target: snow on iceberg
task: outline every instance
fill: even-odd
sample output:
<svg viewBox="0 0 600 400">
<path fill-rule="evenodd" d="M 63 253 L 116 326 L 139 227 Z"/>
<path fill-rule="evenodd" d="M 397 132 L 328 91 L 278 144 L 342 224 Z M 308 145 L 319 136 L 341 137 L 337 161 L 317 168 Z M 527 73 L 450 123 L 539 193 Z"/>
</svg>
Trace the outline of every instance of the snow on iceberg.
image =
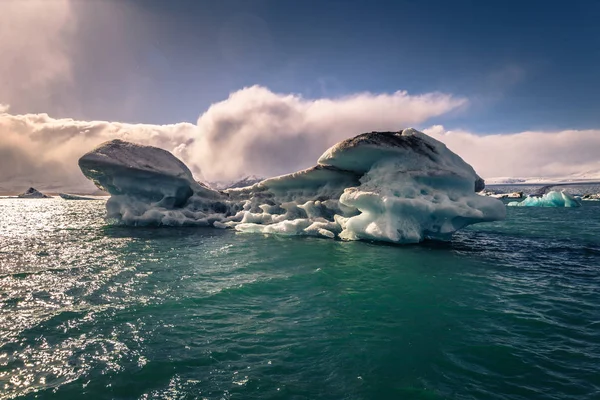
<svg viewBox="0 0 600 400">
<path fill-rule="evenodd" d="M 580 207 L 580 202 L 574 197 L 568 193 L 563 191 L 561 192 L 551 191 L 540 197 L 531 196 L 520 202 L 511 202 L 506 205 L 511 206 L 517 206 L 540 207 Z"/>
<path fill-rule="evenodd" d="M 216 190 L 195 181 L 187 167 L 170 153 L 160 149 L 115 140 L 101 145 L 80 159 L 79 164 L 84 174 L 100 188 L 112 194 L 107 205 L 107 218 L 128 225 L 188 225 L 235 229 L 239 231 L 299 235 L 309 235 L 350 240 L 373 240 L 397 243 L 415 243 L 427 239 L 448 240 L 456 230 L 473 223 L 503 219 L 506 211 L 502 201 L 477 195 L 485 186 L 483 181 L 467 163 L 441 143 L 414 129 L 408 129 L 398 132 L 374 132 L 362 134 L 334 145 L 321 156 L 316 166 L 294 173 L 264 180 L 247 187 Z"/>
</svg>

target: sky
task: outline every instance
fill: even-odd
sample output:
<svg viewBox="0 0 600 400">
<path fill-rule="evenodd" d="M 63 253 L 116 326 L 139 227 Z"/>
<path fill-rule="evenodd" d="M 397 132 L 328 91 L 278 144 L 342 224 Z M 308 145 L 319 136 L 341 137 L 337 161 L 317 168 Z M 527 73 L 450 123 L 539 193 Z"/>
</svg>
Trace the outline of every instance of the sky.
<svg viewBox="0 0 600 400">
<path fill-rule="evenodd" d="M 474 1 L 240 0 L 93 0 L 4 0 L 0 2 L 0 156 L 0 191 L 40 182 L 69 187 L 86 184 L 76 166 L 76 159 L 101 141 L 119 137 L 164 147 L 186 161 L 198 177 L 209 179 L 233 179 L 247 174 L 274 175 L 310 166 L 329 145 L 368 130 L 397 130 L 411 126 L 437 137 L 472 164 L 482 176 L 554 176 L 600 171 L 600 73 L 600 1 Z"/>
</svg>

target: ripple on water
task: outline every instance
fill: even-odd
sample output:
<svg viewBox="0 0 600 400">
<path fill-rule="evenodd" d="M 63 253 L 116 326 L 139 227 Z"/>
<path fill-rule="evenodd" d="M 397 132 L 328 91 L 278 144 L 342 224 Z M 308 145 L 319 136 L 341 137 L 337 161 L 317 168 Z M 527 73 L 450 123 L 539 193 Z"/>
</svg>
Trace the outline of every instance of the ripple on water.
<svg viewBox="0 0 600 400">
<path fill-rule="evenodd" d="M 594 399 L 600 391 L 600 315 L 596 308 L 600 298 L 600 241 L 591 231 L 600 232 L 599 207 L 593 205 L 570 211 L 510 209 L 507 221 L 473 226 L 457 234 L 451 244 L 428 244 L 402 247 L 315 239 L 251 235 L 211 229 L 132 229 L 105 224 L 103 202 L 71 202 L 58 199 L 25 201 L 1 199 L 0 208 L 0 397 L 14 397 L 26 394 L 60 398 L 232 398 L 255 399 L 273 398 L 542 399 Z"/>
</svg>

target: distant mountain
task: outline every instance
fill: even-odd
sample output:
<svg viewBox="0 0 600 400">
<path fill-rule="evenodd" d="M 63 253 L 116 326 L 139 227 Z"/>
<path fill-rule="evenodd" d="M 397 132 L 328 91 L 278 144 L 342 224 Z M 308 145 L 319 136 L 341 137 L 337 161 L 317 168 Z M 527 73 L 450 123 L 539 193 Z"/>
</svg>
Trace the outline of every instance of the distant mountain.
<svg viewBox="0 0 600 400">
<path fill-rule="evenodd" d="M 222 190 L 234 188 L 240 188 L 244 187 L 251 186 L 265 179 L 265 178 L 254 175 L 249 175 L 239 180 L 227 181 L 222 181 L 206 182 L 209 186 L 215 189 Z"/>
<path fill-rule="evenodd" d="M 505 184 L 540 184 L 563 183 L 577 183 L 596 182 L 600 182 L 600 171 L 588 171 L 586 172 L 572 174 L 567 176 L 553 177 L 500 177 L 486 178 L 485 181 L 486 185 Z"/>
</svg>

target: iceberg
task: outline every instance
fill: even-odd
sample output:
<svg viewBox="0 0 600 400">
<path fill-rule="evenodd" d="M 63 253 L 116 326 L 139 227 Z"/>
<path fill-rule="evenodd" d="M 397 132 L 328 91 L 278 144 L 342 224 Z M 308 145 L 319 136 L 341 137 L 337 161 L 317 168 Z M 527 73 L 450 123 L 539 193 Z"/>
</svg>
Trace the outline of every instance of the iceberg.
<svg viewBox="0 0 600 400">
<path fill-rule="evenodd" d="M 500 193 L 496 193 L 496 192 L 485 189 L 477 193 L 480 194 L 478 195 L 492 197 L 500 199 L 504 199 L 508 198 L 513 199 L 520 199 L 524 197 L 524 193 L 522 192 Z"/>
<path fill-rule="evenodd" d="M 103 200 L 103 198 L 101 197 L 85 196 L 73 194 L 63 193 L 59 193 L 60 197 L 66 200 Z"/>
<path fill-rule="evenodd" d="M 555 191 L 549 191 L 549 192 L 540 197 L 535 196 L 531 196 L 520 202 L 516 202 L 516 201 L 508 203 L 507 206 L 532 207 L 580 207 L 580 202 L 574 197 L 568 193 L 563 191 L 559 192 Z"/>
<path fill-rule="evenodd" d="M 470 165 L 440 142 L 414 129 L 406 129 L 398 132 L 375 132 L 365 133 L 339 143 L 327 150 L 313 167 L 290 174 L 262 180 L 249 186 L 217 190 L 195 180 L 186 165 L 166 150 L 115 140 L 105 143 L 80 158 L 79 165 L 85 176 L 111 195 L 107 203 L 107 218 L 117 223 L 131 225 L 209 226 L 234 229 L 238 231 L 294 235 L 307 235 L 346 240 L 368 240 L 398 243 L 417 243 L 427 239 L 449 240 L 454 232 L 470 224 L 505 219 L 506 209 L 502 202 L 494 198 L 479 196 L 476 192 L 484 190 L 485 184 Z"/>
<path fill-rule="evenodd" d="M 36 199 L 45 198 L 50 198 L 52 197 L 45 194 L 32 187 L 31 186 L 28 190 L 22 193 L 17 196 L 19 198 L 38 198 Z"/>
<path fill-rule="evenodd" d="M 581 197 L 582 202 L 583 201 L 600 201 L 600 194 L 586 194 Z"/>
</svg>

